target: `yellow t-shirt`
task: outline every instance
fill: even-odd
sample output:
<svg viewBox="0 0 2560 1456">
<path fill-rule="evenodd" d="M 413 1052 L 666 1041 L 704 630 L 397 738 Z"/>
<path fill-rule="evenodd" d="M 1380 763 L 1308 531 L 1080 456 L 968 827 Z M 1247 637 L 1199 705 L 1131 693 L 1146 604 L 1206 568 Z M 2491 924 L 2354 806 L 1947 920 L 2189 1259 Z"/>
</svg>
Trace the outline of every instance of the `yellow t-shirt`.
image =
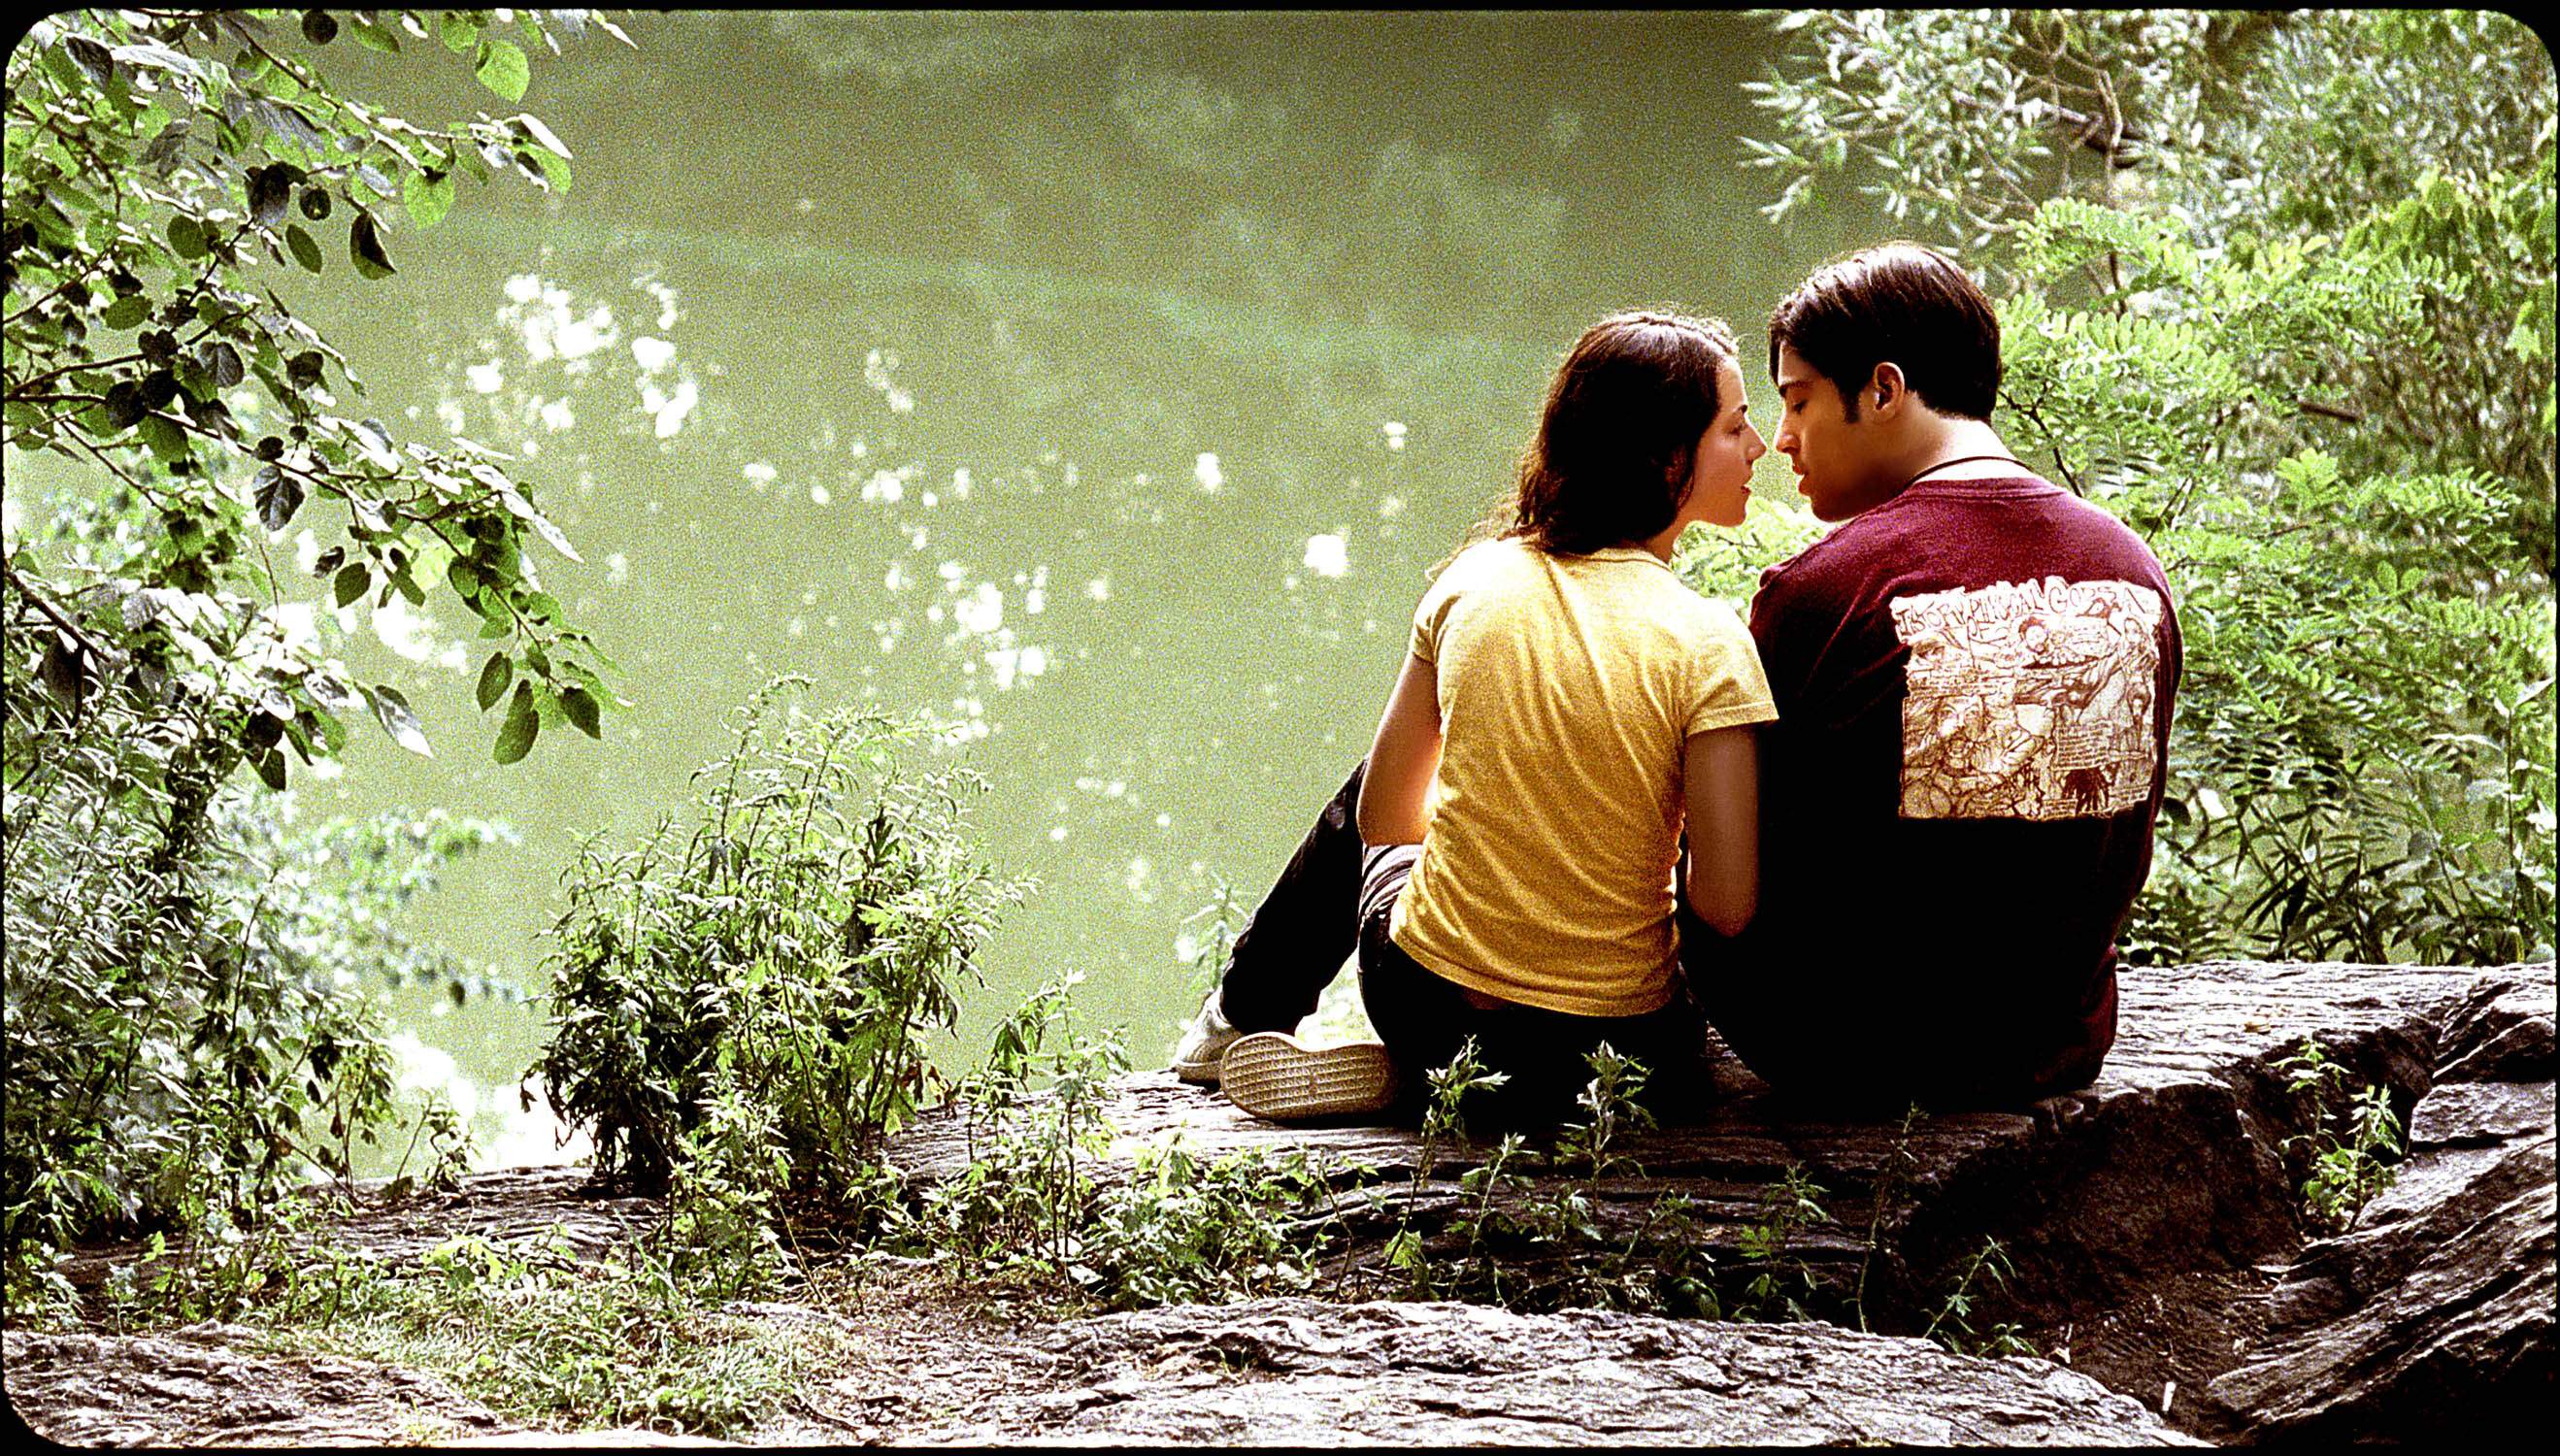
<svg viewBox="0 0 2560 1456">
<path fill-rule="evenodd" d="M 1677 963 L 1674 920 L 1678 835 L 1684 818 L 1683 743 L 1692 733 L 1777 718 L 1753 641 L 1731 606 L 1697 595 L 1648 551 L 1614 547 L 1583 557 L 1551 557 L 1515 539 L 1473 545 L 1446 568 L 1417 607 L 1409 651 L 1434 663 L 1444 739 L 1419 858 L 1392 913 L 1391 939 L 1424 967 L 1461 986 L 1516 1002 L 1578 1015 L 1621 1017 L 1652 1012 L 1667 1003 Z"/>
</svg>

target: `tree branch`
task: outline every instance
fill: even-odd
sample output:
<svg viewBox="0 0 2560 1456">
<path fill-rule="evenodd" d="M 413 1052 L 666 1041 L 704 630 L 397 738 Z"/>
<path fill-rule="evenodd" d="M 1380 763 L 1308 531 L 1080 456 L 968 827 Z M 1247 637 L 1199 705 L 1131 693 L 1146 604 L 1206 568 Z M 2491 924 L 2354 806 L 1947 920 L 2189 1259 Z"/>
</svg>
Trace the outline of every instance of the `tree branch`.
<svg viewBox="0 0 2560 1456">
<path fill-rule="evenodd" d="M 75 621 L 52 603 L 18 572 L 13 565 L 0 559 L 0 570 L 17 590 L 60 629 L 74 638 L 90 658 L 102 664 L 120 661 L 123 654 L 103 648 Z"/>
<path fill-rule="evenodd" d="M 2071 132 L 2074 143 L 2106 158 L 2113 167 L 2126 167 L 2136 164 L 2129 148 L 2149 144 L 2153 138 L 2136 126 L 2120 123 L 2111 129 L 2107 117 L 2089 114 L 2047 99 L 2038 103 L 2060 128 Z M 1950 98 L 1959 105 L 1984 112 L 2013 109 L 2000 103 L 1958 92 Z"/>
</svg>

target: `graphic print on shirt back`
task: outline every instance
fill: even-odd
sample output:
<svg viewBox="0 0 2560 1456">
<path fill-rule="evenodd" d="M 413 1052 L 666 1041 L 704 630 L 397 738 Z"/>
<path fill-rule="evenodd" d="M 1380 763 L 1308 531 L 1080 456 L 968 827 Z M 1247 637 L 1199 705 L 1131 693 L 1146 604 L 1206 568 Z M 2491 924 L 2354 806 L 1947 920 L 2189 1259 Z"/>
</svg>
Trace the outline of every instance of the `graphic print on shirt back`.
<svg viewBox="0 0 2560 1456">
<path fill-rule="evenodd" d="M 2165 604 L 2150 586 L 2114 579 L 2071 582 L 2049 575 L 2043 579 L 1910 595 L 1889 602 L 1897 638 L 1909 650 L 1902 720 L 1901 816 L 1905 818 L 2016 818 L 2042 820 L 2113 814 L 2146 801 L 2157 768 L 2156 706 L 2159 630 Z"/>
</svg>

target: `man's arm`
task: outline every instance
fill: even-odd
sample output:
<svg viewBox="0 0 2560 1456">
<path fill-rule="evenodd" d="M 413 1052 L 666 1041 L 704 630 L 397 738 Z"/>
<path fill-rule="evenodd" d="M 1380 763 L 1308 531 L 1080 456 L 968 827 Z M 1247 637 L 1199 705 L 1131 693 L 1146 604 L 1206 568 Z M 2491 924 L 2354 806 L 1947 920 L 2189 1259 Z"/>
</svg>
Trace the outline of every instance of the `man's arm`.
<svg viewBox="0 0 2560 1456">
<path fill-rule="evenodd" d="M 1426 799 L 1442 750 L 1442 728 L 1437 698 L 1435 665 L 1429 660 L 1408 654 L 1392 690 L 1371 746 L 1356 812 L 1358 830 L 1362 841 L 1369 846 L 1421 843 L 1424 836 Z"/>
</svg>

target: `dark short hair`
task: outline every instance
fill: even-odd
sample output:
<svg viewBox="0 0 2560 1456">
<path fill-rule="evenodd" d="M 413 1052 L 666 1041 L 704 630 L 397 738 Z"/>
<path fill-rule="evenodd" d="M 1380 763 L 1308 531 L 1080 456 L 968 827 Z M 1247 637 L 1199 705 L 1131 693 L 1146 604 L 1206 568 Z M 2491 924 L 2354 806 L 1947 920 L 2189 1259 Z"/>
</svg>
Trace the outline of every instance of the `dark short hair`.
<svg viewBox="0 0 2560 1456">
<path fill-rule="evenodd" d="M 1605 317 L 1581 335 L 1552 380 L 1536 433 L 1520 460 L 1515 495 L 1499 532 L 1556 555 L 1580 555 L 1656 536 L 1676 519 L 1698 440 L 1720 410 L 1718 370 L 1738 355 L 1734 337 L 1724 321 L 1638 309 Z"/>
<path fill-rule="evenodd" d="M 1898 240 L 1858 250 L 1820 266 L 1776 307 L 1769 326 L 1769 367 L 1774 380 L 1782 347 L 1792 346 L 1805 363 L 1840 389 L 1849 417 L 1855 418 L 1855 395 L 1882 361 L 1897 364 L 1913 394 L 1932 410 L 1953 416 L 1987 421 L 1997 401 L 2001 375 L 1998 321 L 1989 299 L 1957 263 L 1923 244 Z"/>
</svg>

